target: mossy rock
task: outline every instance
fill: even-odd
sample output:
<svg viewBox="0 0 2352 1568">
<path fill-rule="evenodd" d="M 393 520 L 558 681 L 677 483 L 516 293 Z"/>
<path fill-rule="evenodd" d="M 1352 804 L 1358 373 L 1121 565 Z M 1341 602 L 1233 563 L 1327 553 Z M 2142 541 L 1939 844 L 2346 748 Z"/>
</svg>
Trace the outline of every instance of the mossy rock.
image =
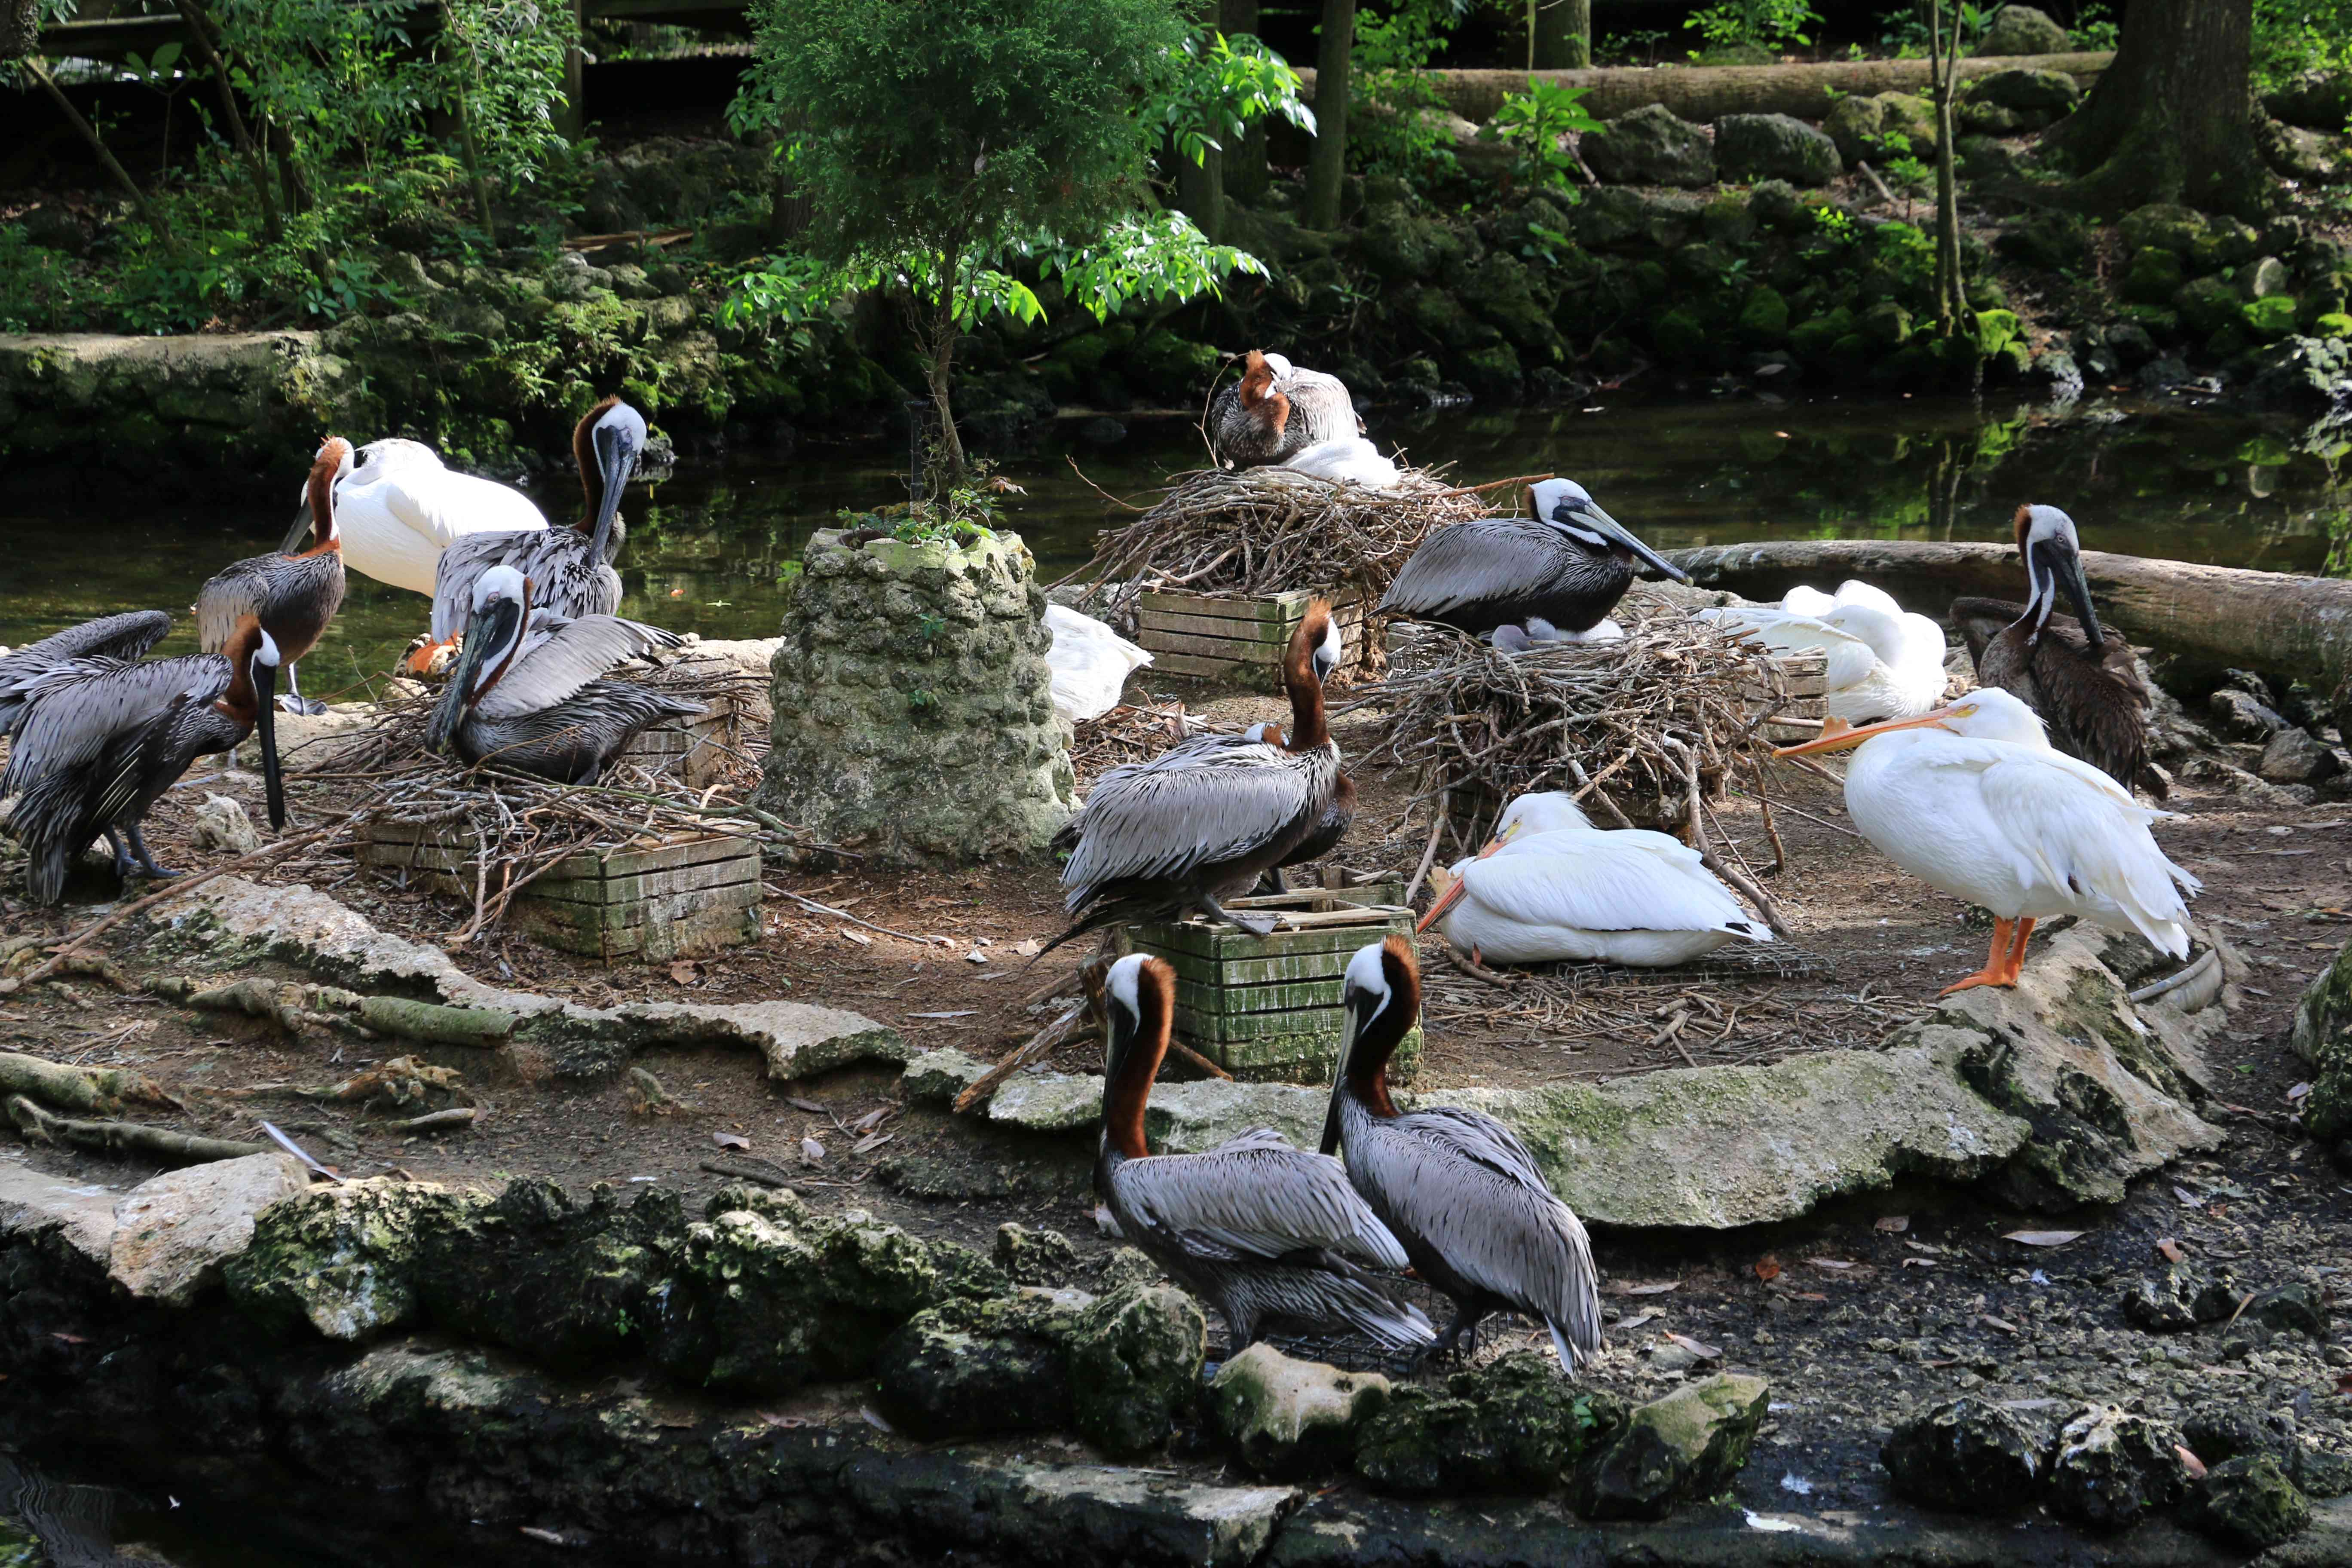
<svg viewBox="0 0 2352 1568">
<path fill-rule="evenodd" d="M 893 1332 L 876 1353 L 875 1376 L 887 1410 L 904 1426 L 923 1438 L 1071 1429 L 1076 1421 L 1076 1406 L 1067 1351 L 1083 1312 L 1095 1299 L 1081 1292 L 1029 1290 L 992 1300 L 956 1300 L 919 1312 Z"/>
<path fill-rule="evenodd" d="M 1536 297 L 1532 269 L 1514 257 L 1495 252 L 1473 269 L 1463 290 L 1481 317 L 1525 356 L 1556 363 L 1569 356 L 1568 343 L 1553 325 L 1548 310 Z"/>
<path fill-rule="evenodd" d="M 2021 321 L 2015 312 L 2001 309 L 1977 310 L 1976 320 L 1979 352 L 1989 358 L 2005 354 L 2010 348 L 2020 342 Z"/>
<path fill-rule="evenodd" d="M 2054 1435 L 2051 1428 L 1996 1402 L 1967 1397 L 1947 1401 L 1897 1425 L 1882 1447 L 1880 1457 L 1898 1495 L 1923 1507 L 1954 1512 L 1996 1515 L 2014 1514 L 2033 1506 L 2043 1479 Z"/>
<path fill-rule="evenodd" d="M 1790 331 L 1790 346 L 1808 362 L 1819 362 L 1828 359 L 1840 341 L 1856 333 L 1854 314 L 1848 307 L 1839 306 L 1802 322 Z"/>
<path fill-rule="evenodd" d="M 1761 1377 L 1726 1373 L 1690 1384 L 1633 1410 L 1622 1430 L 1580 1466 L 1571 1483 L 1570 1501 L 1580 1513 L 1595 1520 L 1658 1519 L 1685 1502 L 1715 1495 L 1727 1486 L 1746 1463 L 1769 1406 L 1769 1387 Z"/>
<path fill-rule="evenodd" d="M 1990 15 L 1985 32 L 1972 53 L 1979 57 L 2035 56 L 2063 52 L 2071 46 L 2066 29 L 2046 13 L 2028 5 L 2004 5 Z"/>
<path fill-rule="evenodd" d="M 1299 1480 L 1346 1468 L 1361 1427 L 1386 1406 L 1393 1392 L 1389 1379 L 1378 1373 L 1346 1372 L 1328 1364 L 1294 1359 L 1263 1342 L 1250 1346 L 1223 1365 L 1210 1384 L 1205 1398 L 1212 1419 L 1248 1471 L 1270 1479 Z"/>
<path fill-rule="evenodd" d="M 2176 204 L 2151 204 L 2131 211 L 2116 226 L 2126 248 L 2134 254 L 2151 246 L 2168 250 L 2186 260 L 2189 258 L 2198 240 L 2209 234 L 2209 220 L 2192 208 Z"/>
<path fill-rule="evenodd" d="M 2193 274 L 2202 276 L 2244 266 L 2257 258 L 2261 237 L 2255 229 L 2239 219 L 2226 216 L 2208 216 L 2205 229 L 2191 239 L 2187 258 Z"/>
<path fill-rule="evenodd" d="M 2352 942 L 2346 943 L 2328 968 L 2316 976 L 2299 1001 L 2291 1035 L 2294 1047 L 2314 1068 L 2313 1089 L 2303 1109 L 2304 1126 L 2310 1135 L 2326 1143 L 2352 1137 Z M 2336 336 L 2352 339 L 2352 321 L 2347 321 L 2347 330 Z"/>
<path fill-rule="evenodd" d="M 1822 130 L 1831 138 L 1847 166 L 1878 157 L 1878 140 L 1885 121 L 1885 105 L 1875 97 L 1843 95 L 1833 101 L 1822 121 Z"/>
<path fill-rule="evenodd" d="M 1751 292 L 1738 319 L 1738 330 L 1743 342 L 1751 347 L 1765 348 L 1778 346 L 1787 342 L 1790 324 L 1788 305 L 1781 295 L 1768 285 L 1759 287 Z"/>
<path fill-rule="evenodd" d="M 2157 342 L 2171 341 L 2180 334 L 2182 319 L 2177 310 L 2167 306 L 2147 305 L 2131 305 L 2124 308 L 2120 313 L 2123 320 L 2142 331 L 2150 339 Z"/>
<path fill-rule="evenodd" d="M 1437 219 L 1398 203 L 1366 207 L 1357 246 L 1359 255 L 1375 274 L 1396 281 L 1431 279 L 1461 257 L 1463 245 L 1458 236 Z"/>
<path fill-rule="evenodd" d="M 2241 308 L 2244 329 L 2254 341 L 2261 342 L 2275 342 L 2293 333 L 2296 327 L 2297 302 L 2292 296 L 2273 295 L 2247 301 Z"/>
<path fill-rule="evenodd" d="M 1138 341 L 1124 357 L 1132 383 L 1157 397 L 1169 400 L 1196 398 L 1207 389 L 1221 363 L 1215 348 L 1209 343 L 1185 339 L 1163 328 L 1155 330 Z"/>
<path fill-rule="evenodd" d="M 2082 1412 L 2063 1428 L 2049 1471 L 2049 1503 L 2058 1516 L 2095 1531 L 2125 1529 L 2147 1515 L 2171 1507 L 2181 1496 L 2188 1476 L 2179 1456 L 2182 1436 L 2168 1423 L 2113 1407 L 2094 1407 Z"/>
<path fill-rule="evenodd" d="M 1612 184 L 1699 188 L 1714 184 L 1717 173 L 1714 149 L 1702 128 L 1681 120 L 1662 104 L 1649 104 L 1611 121 L 1601 132 L 1588 134 L 1580 144 L 1583 156 L 1600 180 Z"/>
<path fill-rule="evenodd" d="M 1925 96 L 1889 90 L 1876 95 L 1874 100 L 1881 108 L 1880 135 L 1902 134 L 1908 142 L 1910 155 L 1928 162 L 1936 157 L 1939 141 L 1934 107 Z"/>
<path fill-rule="evenodd" d="M 1701 223 L 1709 242 L 1718 246 L 1736 248 L 1746 246 L 1756 237 L 1758 222 L 1746 197 L 1737 191 L 1725 191 L 1708 203 L 1703 210 Z"/>
<path fill-rule="evenodd" d="M 1524 371 L 1518 355 L 1508 343 L 1496 342 L 1490 346 L 1473 350 L 1461 355 L 1456 366 L 1463 380 L 1473 392 L 1504 401 L 1517 400 L 1524 383 Z"/>
<path fill-rule="evenodd" d="M 1912 319 L 1909 311 L 1891 301 L 1883 301 L 1868 308 L 1855 319 L 1855 330 L 1870 346 L 1882 350 L 1895 350 L 1904 346 L 1912 336 Z"/>
<path fill-rule="evenodd" d="M 1673 310 L 1657 317 L 1651 324 L 1652 342 L 1662 357 L 1674 364 L 1698 364 L 1711 358 L 1713 337 L 1694 313 L 1685 310 Z"/>
<path fill-rule="evenodd" d="M 1784 233 L 1802 233 L 1812 226 L 1811 211 L 1800 197 L 1796 188 L 1785 180 L 1768 179 L 1757 183 L 1749 193 L 1749 208 L 1760 226 Z"/>
<path fill-rule="evenodd" d="M 2193 335 L 2204 338 L 2226 327 L 2234 329 L 2242 323 L 2242 302 L 2236 290 L 2221 279 L 2196 279 L 2177 292 L 2172 302 L 2183 329 Z"/>
<path fill-rule="evenodd" d="M 2312 1518 L 2311 1503 L 2269 1453 L 2231 1458 L 2210 1468 L 2202 1482 L 2191 1489 L 2182 1512 L 2183 1521 L 2203 1532 L 2248 1551 L 2263 1551 L 2282 1544 L 2308 1528 Z"/>
<path fill-rule="evenodd" d="M 313 1189 L 274 1204 L 256 1216 L 253 1240 L 245 1251 L 226 1260 L 222 1273 L 230 1301 L 271 1331 L 290 1335 L 306 1328 L 331 1340 L 356 1342 L 411 1323 L 419 1316 L 418 1266 L 425 1235 L 437 1228 L 460 1222 L 478 1200 L 464 1199 L 436 1185 L 380 1179 Z"/>
<path fill-rule="evenodd" d="M 1823 185 L 1837 178 L 1843 167 L 1836 142 L 1821 131 L 1787 114 L 1724 114 L 1716 120 L 1715 156 L 1724 179 L 1784 179 L 1806 187 Z"/>
<path fill-rule="evenodd" d="M 1129 1458 L 1155 1450 L 1167 1439 L 1175 1414 L 1192 1404 L 1205 1362 L 1208 1335 L 1205 1319 L 1192 1298 L 1171 1286 L 1134 1285 L 1098 1297 L 1078 1318 L 1067 1343 L 1077 1429 L 1108 1458 Z"/>
<path fill-rule="evenodd" d="M 2188 274 L 2179 255 L 2165 247 L 2151 246 L 2137 250 L 2118 286 L 2118 293 L 2125 300 L 2147 304 L 2161 304 L 2172 299 L 2188 281 Z"/>
<path fill-rule="evenodd" d="M 1362 1430 L 1354 1457 L 1354 1471 L 1375 1489 L 1395 1496 L 1430 1497 L 1496 1493 L 1543 1494 L 1559 1486 L 1577 1465 L 1622 1430 L 1627 1417 L 1621 1401 L 1602 1391 L 1582 1389 L 1562 1379 L 1551 1357 L 1522 1351 L 1449 1378 L 1442 1393 L 1421 1387 L 1401 1388 Z"/>
</svg>

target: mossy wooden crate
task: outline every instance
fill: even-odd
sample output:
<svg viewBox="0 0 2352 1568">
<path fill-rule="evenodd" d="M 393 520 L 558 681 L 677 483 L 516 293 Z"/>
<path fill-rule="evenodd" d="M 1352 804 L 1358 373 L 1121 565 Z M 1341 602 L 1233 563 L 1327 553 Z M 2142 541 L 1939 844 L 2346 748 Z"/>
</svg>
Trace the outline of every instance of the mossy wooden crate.
<svg viewBox="0 0 2352 1568">
<path fill-rule="evenodd" d="M 1281 661 L 1289 640 L 1313 600 L 1328 597 L 1342 638 L 1343 657 L 1337 674 L 1357 671 L 1365 651 L 1364 605 L 1359 590 L 1345 589 L 1327 594 L 1305 589 L 1253 596 L 1203 595 L 1179 591 L 1149 591 L 1139 597 L 1137 643 L 1152 654 L 1154 673 L 1224 681 L 1273 691 L 1281 686 Z"/>
<path fill-rule="evenodd" d="M 760 932 L 761 859 L 758 839 L 731 833 L 680 834 L 617 849 L 592 849 L 569 858 L 518 892 L 507 916 L 513 928 L 555 947 L 613 961 L 665 962 L 753 942 Z M 436 889 L 470 900 L 474 894 L 480 847 L 470 833 L 443 825 L 379 822 L 370 824 L 362 854 L 364 865 L 402 869 Z"/>
<path fill-rule="evenodd" d="M 707 711 L 695 717 L 669 720 L 641 731 L 622 752 L 623 758 L 657 774 L 671 776 L 693 789 L 701 790 L 740 770 L 747 773 L 757 765 L 754 755 L 768 733 L 774 712 L 763 684 L 732 662 L 687 652 L 648 679 L 649 685 L 677 689 L 679 694 L 703 705 Z"/>
<path fill-rule="evenodd" d="M 1283 924 L 1265 939 L 1203 919 L 1145 923 L 1128 928 L 1128 945 L 1166 959 L 1177 972 L 1176 1032 L 1193 1048 L 1237 1077 L 1327 1082 L 1347 1026 L 1341 1004 L 1346 966 L 1357 950 L 1392 932 L 1410 935 L 1413 920 L 1407 908 L 1352 903 L 1345 891 L 1308 890 L 1225 900 L 1229 910 L 1279 914 Z M 1417 1027 L 1402 1047 L 1393 1072 L 1404 1078 L 1417 1063 L 1420 1036 Z"/>
</svg>

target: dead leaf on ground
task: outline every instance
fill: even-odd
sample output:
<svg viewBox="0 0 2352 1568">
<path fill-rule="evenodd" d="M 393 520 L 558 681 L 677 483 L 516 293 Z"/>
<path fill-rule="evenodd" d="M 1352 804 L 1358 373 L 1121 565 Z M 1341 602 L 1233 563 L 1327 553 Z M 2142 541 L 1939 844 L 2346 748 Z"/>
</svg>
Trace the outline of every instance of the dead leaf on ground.
<svg viewBox="0 0 2352 1568">
<path fill-rule="evenodd" d="M 1638 1297 L 1663 1294 L 1678 1289 L 1681 1280 L 1639 1283 L 1616 1280 L 1604 1288 L 1604 1294 L 1632 1297 Z"/>
<path fill-rule="evenodd" d="M 861 1407 L 860 1415 L 869 1424 L 880 1431 L 888 1434 L 897 1432 L 895 1426 L 871 1407 Z"/>
<path fill-rule="evenodd" d="M 1014 945 L 1013 951 L 1018 956 L 1034 957 L 1043 951 L 1043 943 L 1034 938 L 1024 940 Z"/>
<path fill-rule="evenodd" d="M 1644 1308 L 1640 1313 L 1615 1325 L 1616 1331 L 1626 1332 L 1656 1320 L 1663 1318 L 1664 1314 L 1658 1308 Z"/>
<path fill-rule="evenodd" d="M 871 947 L 872 939 L 859 932 L 842 927 L 837 932 L 840 936 L 861 946 Z"/>
<path fill-rule="evenodd" d="M 1768 1254 L 1759 1259 L 1753 1266 L 1753 1270 L 1759 1280 L 1769 1283 L 1778 1278 L 1781 1271 L 1781 1266 L 1776 1256 Z"/>
<path fill-rule="evenodd" d="M 712 1133 L 714 1143 L 721 1149 L 749 1150 L 751 1146 L 750 1140 L 743 1135 L 731 1131 L 719 1131 Z"/>
<path fill-rule="evenodd" d="M 1988 1313 L 1979 1313 L 1978 1321 L 1987 1326 L 2002 1332 L 2013 1335 L 2019 1332 L 2017 1326 L 2002 1319 Z"/>
<path fill-rule="evenodd" d="M 1826 1258 L 1811 1258 L 1805 1260 L 1807 1266 L 1826 1270 L 1843 1272 L 1854 1269 L 1857 1266 L 1854 1262 Z"/>
<path fill-rule="evenodd" d="M 546 1544 L 557 1546 L 570 1546 L 574 1542 L 558 1531 L 537 1527 L 520 1527 L 519 1531 L 527 1538 Z"/>
<path fill-rule="evenodd" d="M 1790 1293 L 1794 1300 L 1814 1302 L 1826 1303 L 1829 1299 L 1824 1293 L 1811 1291 L 1798 1291 Z"/>
<path fill-rule="evenodd" d="M 1885 1215 L 1875 1220 L 1874 1227 L 1877 1231 L 1891 1234 L 1898 1234 L 1907 1231 L 1909 1224 L 1908 1215 Z"/>
<path fill-rule="evenodd" d="M 800 1144 L 800 1158 L 803 1164 L 812 1166 L 821 1163 L 825 1156 L 825 1147 L 814 1136 L 804 1136 Z"/>
<path fill-rule="evenodd" d="M 826 1114 L 826 1109 L 822 1103 L 794 1096 L 786 1096 L 786 1102 L 795 1108 L 803 1111 L 817 1114 Z"/>
<path fill-rule="evenodd" d="M 2027 1246 L 2040 1247 L 2060 1247 L 2079 1238 L 2086 1233 L 2077 1230 L 2020 1230 L 2002 1234 L 2002 1238 Z"/>
<path fill-rule="evenodd" d="M 668 964 L 668 973 L 672 980 L 680 986 L 693 984 L 698 977 L 698 966 L 695 961 L 682 958 Z"/>
<path fill-rule="evenodd" d="M 872 1134 L 858 1141 L 852 1148 L 851 1152 L 855 1155 L 864 1155 L 894 1140 L 895 1132 L 883 1131 Z"/>
<path fill-rule="evenodd" d="M 786 1429 L 805 1429 L 818 1424 L 806 1417 L 786 1415 L 765 1412 L 754 1412 L 767 1426 Z"/>
<path fill-rule="evenodd" d="M 861 1134 L 872 1131 L 884 1119 L 891 1114 L 896 1108 L 886 1106 L 871 1111 L 851 1123 L 851 1131 Z"/>
<path fill-rule="evenodd" d="M 2189 1479 L 2193 1480 L 2202 1480 L 2208 1473 L 2207 1468 L 2198 1456 L 2184 1446 L 2175 1445 L 2176 1453 Z"/>
<path fill-rule="evenodd" d="M 1720 1359 L 1723 1353 L 1720 1349 L 1679 1333 L 1669 1331 L 1662 1336 L 1667 1342 L 1686 1351 L 1702 1360 L 1711 1361 Z"/>
<path fill-rule="evenodd" d="M 1901 1267 L 1906 1268 L 1931 1268 L 1937 1266 L 1935 1259 L 1913 1257 L 1901 1259 Z"/>
<path fill-rule="evenodd" d="M 2178 1264 L 2184 1260 L 2184 1251 L 2177 1240 L 2169 1237 L 2158 1239 L 2155 1244 L 2157 1250 L 2169 1262 Z"/>
</svg>

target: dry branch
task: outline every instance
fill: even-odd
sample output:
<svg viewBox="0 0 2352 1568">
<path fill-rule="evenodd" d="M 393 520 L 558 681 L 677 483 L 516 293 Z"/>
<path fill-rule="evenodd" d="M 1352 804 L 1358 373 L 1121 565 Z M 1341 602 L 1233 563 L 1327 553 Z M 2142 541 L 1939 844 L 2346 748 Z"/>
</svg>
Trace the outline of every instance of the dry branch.
<svg viewBox="0 0 2352 1568">
<path fill-rule="evenodd" d="M 123 1069 L 76 1067 L 19 1053 L 0 1053 L 0 1093 L 25 1095 L 56 1107 L 82 1111 L 113 1110 L 124 1098 L 166 1103 L 162 1089 L 152 1079 Z"/>
<path fill-rule="evenodd" d="M 215 1139 L 120 1121 L 88 1121 L 53 1116 L 24 1095 L 16 1095 L 6 1101 L 7 1115 L 29 1141 L 50 1144 L 62 1143 L 101 1151 L 143 1153 L 171 1164 L 195 1164 L 270 1152 L 267 1145 Z"/>
<path fill-rule="evenodd" d="M 459 1007 L 381 995 L 368 995 L 360 1001 L 361 1021 L 379 1032 L 432 1043 L 464 1047 L 487 1047 L 501 1044 L 514 1033 L 519 1016 L 503 1010 Z"/>
</svg>

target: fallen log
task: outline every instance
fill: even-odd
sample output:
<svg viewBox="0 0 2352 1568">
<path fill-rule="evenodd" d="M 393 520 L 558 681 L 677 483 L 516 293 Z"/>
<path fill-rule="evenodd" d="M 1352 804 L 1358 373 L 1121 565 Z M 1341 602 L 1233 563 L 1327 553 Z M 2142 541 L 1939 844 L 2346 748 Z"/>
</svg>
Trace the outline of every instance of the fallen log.
<svg viewBox="0 0 2352 1568">
<path fill-rule="evenodd" d="M 126 1097 L 163 1103 L 162 1089 L 151 1079 L 124 1069 L 76 1067 L 14 1052 L 0 1054 L 0 1093 L 24 1095 L 53 1106 L 79 1111 L 112 1110 Z"/>
<path fill-rule="evenodd" d="M 2201 667 L 2246 668 L 2311 683 L 2343 710 L 2352 708 L 2352 581 L 2214 566 L 2086 550 L 2081 558 L 2102 623 L 2129 640 Z M 1665 552 L 1698 586 L 1731 590 L 1749 599 L 1772 600 L 1801 582 L 1826 588 L 1849 576 L 1870 581 L 1922 614 L 1941 619 L 1954 598 L 1979 595 L 2021 601 L 2025 595 L 2023 574 L 2012 544 L 1870 540 L 1826 540 L 1698 547 Z"/>
<path fill-rule="evenodd" d="M 174 1165 L 202 1163 L 270 1152 L 268 1145 L 215 1139 L 125 1121 L 77 1120 L 51 1115 L 24 1095 L 14 1096 L 6 1103 L 6 1114 L 28 1140 L 47 1143 L 64 1143 L 100 1151 L 138 1152 Z"/>
<path fill-rule="evenodd" d="M 367 995 L 359 1002 L 362 1023 L 380 1032 L 437 1044 L 479 1047 L 494 1047 L 504 1042 L 516 1029 L 519 1016 L 504 1010 L 459 1007 L 382 995 Z"/>
</svg>

